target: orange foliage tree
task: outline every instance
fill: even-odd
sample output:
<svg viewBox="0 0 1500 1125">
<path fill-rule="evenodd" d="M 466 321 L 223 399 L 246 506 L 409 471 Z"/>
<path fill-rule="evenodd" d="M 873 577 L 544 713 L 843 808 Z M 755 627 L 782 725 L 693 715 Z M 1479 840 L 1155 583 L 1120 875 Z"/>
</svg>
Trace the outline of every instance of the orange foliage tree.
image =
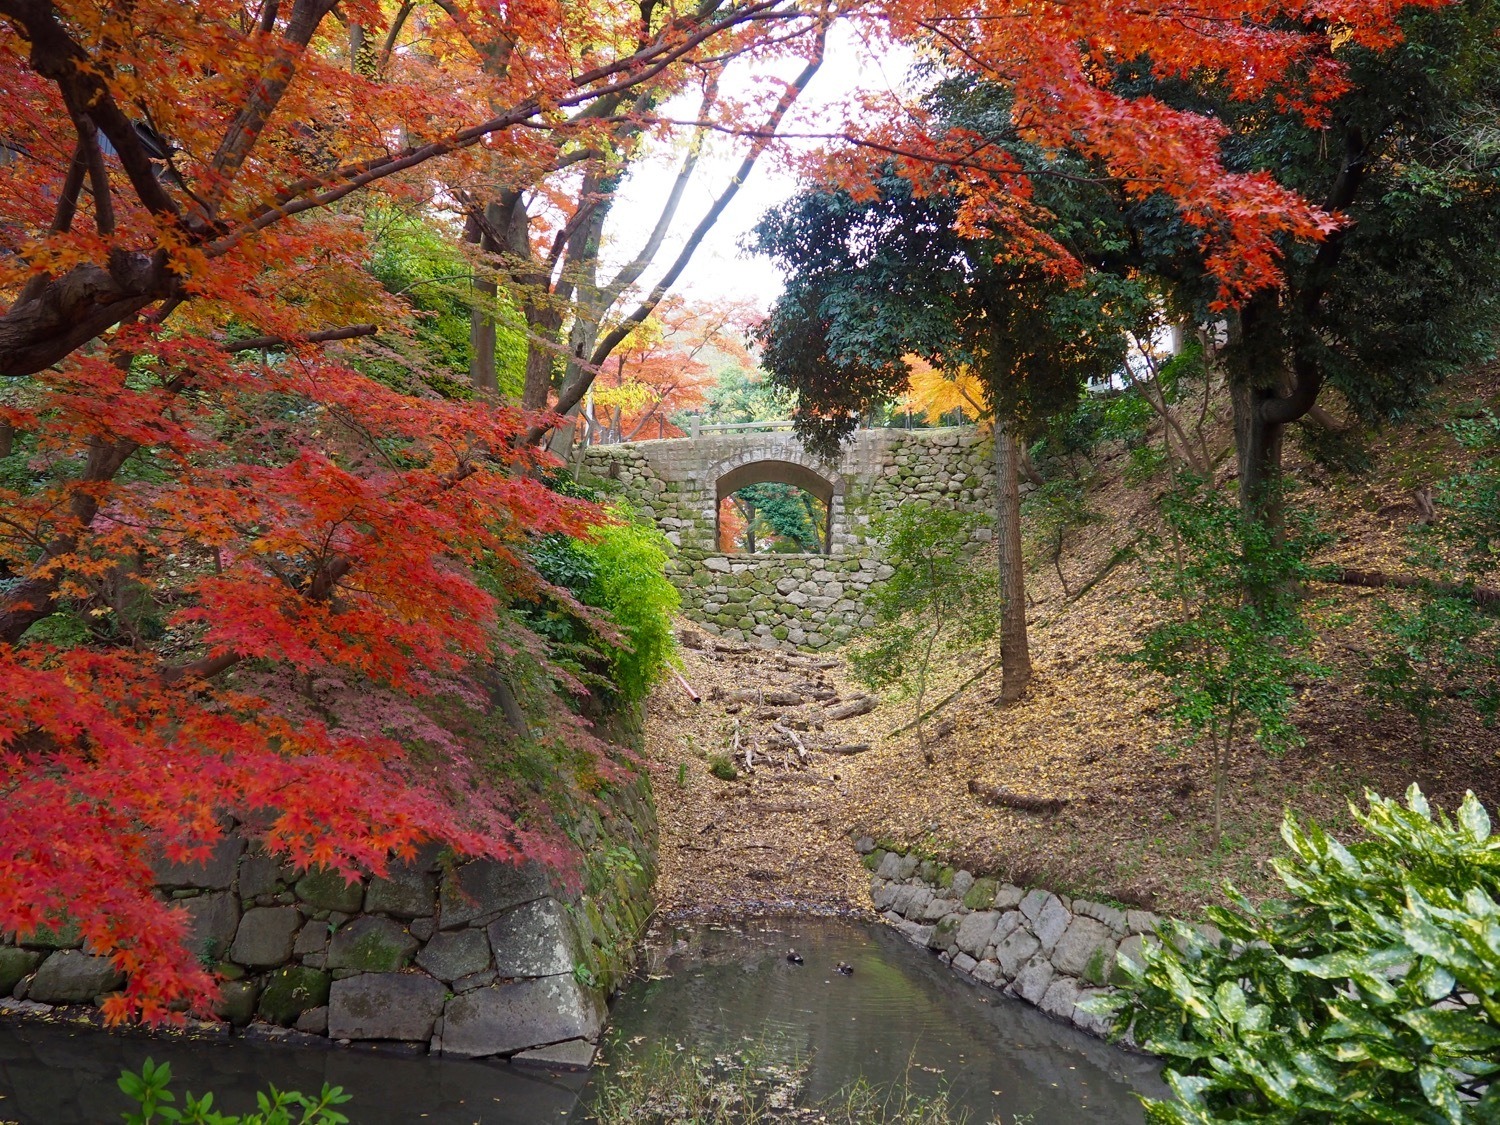
<svg viewBox="0 0 1500 1125">
<path fill-rule="evenodd" d="M 537 644 L 502 613 L 509 590 L 535 582 L 520 548 L 539 533 L 586 534 L 598 512 L 544 487 L 545 457 L 523 440 L 540 419 L 490 401 L 453 402 L 404 394 L 361 373 L 360 341 L 377 331 L 406 332 L 410 311 L 369 277 L 358 192 L 431 198 L 438 167 L 450 178 L 467 153 L 506 163 L 514 183 L 533 182 L 590 145 L 591 130 L 649 84 L 808 20 L 778 0 L 690 9 L 552 0 L 512 7 L 467 0 L 395 7 L 375 0 L 140 0 L 0 0 L 0 409 L 0 859 L 0 934 L 68 924 L 130 975 L 105 1014 L 162 1019 L 183 999 L 206 1011 L 215 985 L 185 946 L 185 913 L 151 896 L 154 864 L 206 857 L 230 814 L 277 855 L 355 875 L 436 838 L 476 856 L 560 858 L 552 836 L 518 824 L 514 808 L 420 704 L 445 691 L 482 706 L 486 684 L 469 672 Z M 479 29 L 499 58 L 479 73 L 453 56 L 439 20 Z"/>
<path fill-rule="evenodd" d="M 732 302 L 719 305 L 694 305 L 677 298 L 667 298 L 653 315 L 631 333 L 602 368 L 590 392 L 591 404 L 586 410 L 591 438 L 597 442 L 631 441 L 640 438 L 682 436 L 682 430 L 670 421 L 670 413 L 698 408 L 706 403 L 706 393 L 714 384 L 713 362 L 749 364 L 751 359 L 743 341 L 756 314 L 747 304 Z"/>
</svg>

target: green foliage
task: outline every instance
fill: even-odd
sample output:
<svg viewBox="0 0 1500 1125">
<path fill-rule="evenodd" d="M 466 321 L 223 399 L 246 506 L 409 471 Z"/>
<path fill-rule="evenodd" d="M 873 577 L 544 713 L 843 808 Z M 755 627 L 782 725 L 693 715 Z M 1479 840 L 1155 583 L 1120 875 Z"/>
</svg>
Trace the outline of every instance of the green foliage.
<svg viewBox="0 0 1500 1125">
<path fill-rule="evenodd" d="M 747 486 L 734 493 L 734 498 L 748 516 L 745 549 L 750 550 L 751 543 L 768 550 L 785 553 L 816 553 L 822 551 L 827 512 L 822 502 L 805 491 L 790 484 L 767 482 Z"/>
<path fill-rule="evenodd" d="M 1500 711 L 1500 635 L 1495 612 L 1474 600 L 1473 591 L 1493 578 L 1500 566 L 1500 419 L 1487 412 L 1478 417 L 1461 420 L 1448 427 L 1471 459 L 1465 468 L 1441 483 L 1437 490 L 1438 521 L 1416 534 L 1412 561 L 1439 576 L 1418 589 L 1414 607 L 1386 606 L 1379 618 L 1383 640 L 1367 671 L 1365 689 L 1378 702 L 1403 708 L 1415 717 L 1425 747 L 1435 726 L 1449 717 L 1449 699 L 1462 699 L 1491 722 Z"/>
<path fill-rule="evenodd" d="M 369 270 L 388 290 L 409 302 L 419 312 L 413 349 L 407 357 L 417 363 L 403 364 L 398 354 L 371 361 L 374 376 L 400 382 L 411 370 L 445 397 L 469 396 L 470 324 L 476 294 L 471 284 L 472 268 L 454 244 L 455 239 L 426 218 L 391 208 L 374 208 L 366 219 L 374 236 Z M 503 295 L 495 301 L 497 380 L 502 393 L 519 398 L 524 380 L 527 346 L 524 319 Z"/>
<path fill-rule="evenodd" d="M 1203 746 L 1212 761 L 1214 786 L 1214 827 L 1216 843 L 1222 826 L 1222 801 L 1227 756 L 1237 736 L 1253 735 L 1266 750 L 1277 751 L 1300 741 L 1290 717 L 1298 679 L 1321 672 L 1301 654 L 1312 637 L 1303 613 L 1300 586 L 1317 573 L 1308 559 L 1327 538 L 1316 533 L 1308 516 L 1289 508 L 1284 527 L 1275 530 L 1244 514 L 1228 492 L 1185 475 L 1162 502 L 1163 533 L 1146 538 L 1142 550 L 1150 591 L 1168 615 L 1145 634 L 1140 647 L 1122 659 L 1163 679 L 1168 695 L 1166 712 L 1188 745 Z"/>
<path fill-rule="evenodd" d="M 998 625 L 1000 603 L 998 577 L 992 568 L 975 563 L 973 534 L 986 523 L 980 515 L 924 504 L 910 504 L 872 520 L 872 531 L 893 574 L 875 589 L 869 604 L 877 623 L 864 632 L 864 643 L 849 659 L 855 674 L 873 690 L 896 683 L 916 695 L 918 737 L 926 744 L 921 715 L 932 661 L 938 653 L 953 655 L 970 652 L 993 637 Z"/>
<path fill-rule="evenodd" d="M 176 1095 L 170 1090 L 171 1070 L 168 1063 L 157 1064 L 148 1057 L 139 1073 L 125 1070 L 118 1080 L 118 1087 L 139 1106 L 139 1112 L 124 1114 L 126 1125 L 152 1125 L 157 1122 L 190 1125 L 347 1125 L 350 1119 L 333 1108 L 353 1100 L 342 1088 L 325 1084 L 319 1097 L 315 1099 L 297 1092 L 279 1091 L 273 1086 L 268 1092 L 256 1093 L 258 1112 L 244 1115 L 227 1115 L 214 1111 L 212 1092 L 196 1098 L 190 1093 L 184 1093 L 182 1108 L 175 1108 Z"/>
<path fill-rule="evenodd" d="M 1165 1125 L 1217 1125 L 1233 1121 L 1294 1125 L 1358 1122 L 1465 1125 L 1500 1121 L 1500 1087 L 1490 1085 L 1500 1063 L 1500 850 L 1484 808 L 1470 792 L 1454 816 L 1433 815 L 1419 789 L 1412 785 L 1404 804 L 1368 793 L 1369 812 L 1353 810 L 1363 835 L 1347 846 L 1312 823 L 1305 829 L 1288 813 L 1281 832 L 1292 854 L 1272 862 L 1291 897 L 1254 905 L 1229 887 L 1230 906 L 1210 908 L 1207 918 L 1225 937 L 1218 943 L 1179 923 L 1164 926 L 1165 944 L 1146 943 L 1139 965 L 1121 960 L 1128 987 L 1087 1006 L 1114 1015 L 1117 1034 L 1129 1029 L 1141 1046 L 1164 1057 L 1176 1102 L 1147 1102 L 1148 1121 Z"/>
<path fill-rule="evenodd" d="M 707 391 L 703 417 L 705 422 L 713 424 L 742 423 L 785 419 L 791 414 L 793 404 L 789 395 L 769 383 L 760 371 L 748 371 L 738 366 L 728 366 L 717 372 L 715 385 Z"/>
<path fill-rule="evenodd" d="M 739 775 L 735 764 L 726 754 L 717 754 L 709 757 L 708 762 L 708 768 L 711 775 L 721 780 L 728 781 L 735 781 Z"/>
<path fill-rule="evenodd" d="M 603 527 L 594 541 L 576 547 L 592 566 L 595 575 L 583 593 L 583 602 L 606 611 L 623 636 L 623 642 L 610 648 L 611 677 L 618 693 L 629 703 L 640 702 L 677 657 L 672 619 L 680 604 L 680 596 L 665 574 L 671 546 L 654 526 L 630 520 L 626 512 L 616 508 L 617 522 Z"/>
</svg>

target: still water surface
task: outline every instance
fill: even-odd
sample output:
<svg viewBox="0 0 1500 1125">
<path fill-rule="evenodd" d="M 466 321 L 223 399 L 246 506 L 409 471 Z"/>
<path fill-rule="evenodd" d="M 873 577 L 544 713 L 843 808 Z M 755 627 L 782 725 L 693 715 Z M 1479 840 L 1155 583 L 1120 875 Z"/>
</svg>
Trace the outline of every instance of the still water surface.
<svg viewBox="0 0 1500 1125">
<path fill-rule="evenodd" d="M 906 1076 L 920 1094 L 947 1089 L 955 1102 L 970 1109 L 974 1125 L 1030 1114 L 1034 1125 L 1139 1123 L 1143 1116 L 1131 1091 L 1162 1091 L 1151 1061 L 1121 1052 L 987 989 L 967 984 L 887 928 L 825 918 L 753 922 L 737 928 L 701 926 L 670 933 L 650 955 L 651 978 L 629 985 L 613 1008 L 605 1063 L 592 1082 L 646 1044 L 679 1045 L 704 1057 L 746 1048 L 807 1060 L 808 1097 L 819 1100 L 863 1076 L 879 1084 Z M 355 1050 L 297 1049 L 244 1042 L 198 1043 L 109 1035 L 86 1028 L 0 1021 L 0 1121 L 36 1125 L 92 1125 L 119 1120 L 127 1105 L 114 1083 L 122 1067 L 138 1068 L 147 1055 L 172 1062 L 177 1089 L 215 1090 L 217 1108 L 240 1113 L 253 1107 L 253 1093 L 267 1084 L 314 1093 L 326 1082 L 342 1086 L 356 1098 L 343 1109 L 356 1125 L 534 1125 L 585 1121 L 588 1090 L 584 1076 L 481 1062 L 386 1056 Z M 791 946 L 805 958 L 801 966 L 785 960 Z M 833 971 L 840 960 L 855 967 L 850 977 Z"/>
</svg>

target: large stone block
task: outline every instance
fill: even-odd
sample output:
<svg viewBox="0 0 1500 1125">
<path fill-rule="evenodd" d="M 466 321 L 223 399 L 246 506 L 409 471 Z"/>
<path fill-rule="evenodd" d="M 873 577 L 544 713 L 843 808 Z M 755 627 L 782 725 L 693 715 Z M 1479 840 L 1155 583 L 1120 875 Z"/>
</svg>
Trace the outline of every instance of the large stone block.
<svg viewBox="0 0 1500 1125">
<path fill-rule="evenodd" d="M 161 860 L 155 866 L 154 880 L 157 885 L 166 888 L 193 888 L 215 890 L 227 890 L 234 880 L 239 860 L 246 847 L 246 840 L 237 834 L 228 833 L 216 843 L 208 859 L 202 863 Z"/>
<path fill-rule="evenodd" d="M 1116 937 L 1123 937 L 1128 931 L 1127 917 L 1126 912 L 1105 904 L 1083 900 L 1073 900 L 1073 912 L 1094 919 L 1109 927 Z"/>
<path fill-rule="evenodd" d="M 1073 920 L 1073 916 L 1061 900 L 1052 895 L 1034 920 L 1032 928 L 1038 939 L 1044 952 L 1050 954 Z"/>
<path fill-rule="evenodd" d="M 180 901 L 189 916 L 189 949 L 196 955 L 218 960 L 225 954 L 234 939 L 240 921 L 239 900 L 232 892 L 218 892 L 196 896 Z"/>
<path fill-rule="evenodd" d="M 328 1035 L 335 1039 L 420 1041 L 430 1039 L 438 1016 L 442 1013 L 446 990 L 443 984 L 429 976 L 418 973 L 369 973 L 333 982 L 329 995 Z"/>
<path fill-rule="evenodd" d="M 327 1004 L 330 992 L 330 978 L 329 973 L 302 966 L 292 966 L 272 973 L 260 998 L 258 1011 L 263 1018 L 280 1025 L 287 1026 L 296 1022 L 303 1012 Z"/>
<path fill-rule="evenodd" d="M 11 947 L 0 947 L 0 998 L 9 997 L 16 984 L 35 969 L 42 959 L 43 953 Z"/>
<path fill-rule="evenodd" d="M 959 949 L 977 959 L 981 957 L 985 949 L 990 943 L 1000 915 L 992 911 L 979 911 L 970 914 L 963 919 L 958 928 L 956 936 L 956 943 Z"/>
<path fill-rule="evenodd" d="M 1051 951 L 1050 958 L 1058 971 L 1076 977 L 1085 977 L 1097 983 L 1106 983 L 1112 969 L 1115 950 L 1112 930 L 1102 922 L 1090 917 L 1076 916 Z"/>
<path fill-rule="evenodd" d="M 258 968 L 278 966 L 287 962 L 292 955 L 295 936 L 302 922 L 302 917 L 295 907 L 256 908 L 246 911 L 241 920 L 229 953 L 230 960 L 247 967 Z"/>
<path fill-rule="evenodd" d="M 454 930 L 436 933 L 417 955 L 417 964 L 438 979 L 448 983 L 485 970 L 490 966 L 490 944 L 483 929 Z"/>
<path fill-rule="evenodd" d="M 277 893 L 285 888 L 282 879 L 282 864 L 276 857 L 252 851 L 244 856 L 239 865 L 238 882 L 238 894 L 245 899 L 253 899 L 260 895 Z"/>
<path fill-rule="evenodd" d="M 1029 960 L 1040 951 L 1040 943 L 1026 928 L 1017 928 L 1014 932 L 997 945 L 995 955 L 1003 973 L 1008 978 L 1014 978 Z"/>
<path fill-rule="evenodd" d="M 392 865 L 386 878 L 372 878 L 366 890 L 364 908 L 368 912 L 383 913 L 405 918 L 412 918 L 432 915 L 435 911 L 436 885 L 433 876 L 424 871 L 403 865 Z"/>
<path fill-rule="evenodd" d="M 417 941 L 398 924 L 387 918 L 376 916 L 363 916 L 336 930 L 328 946 L 327 965 L 328 969 L 349 969 L 373 973 L 390 973 L 405 967 L 410 961 L 418 946 Z"/>
<path fill-rule="evenodd" d="M 1055 975 L 1052 965 L 1045 958 L 1038 956 L 1026 963 L 1017 974 L 1012 986 L 1016 994 L 1034 1005 L 1039 1004 L 1051 985 Z"/>
<path fill-rule="evenodd" d="M 442 1032 L 434 1046 L 444 1054 L 462 1057 L 509 1055 L 527 1049 L 574 1039 L 595 1039 L 603 1023 L 603 1004 L 598 998 L 569 975 L 533 979 L 473 990 L 451 999 L 445 1009 Z"/>
<path fill-rule="evenodd" d="M 49 955 L 37 970 L 27 993 L 27 998 L 35 1002 L 55 1004 L 92 1002 L 100 994 L 114 991 L 123 985 L 124 977 L 107 957 L 90 955 L 78 950 L 59 950 Z"/>
<path fill-rule="evenodd" d="M 491 860 L 478 860 L 459 867 L 456 874 L 444 878 L 439 899 L 439 927 L 449 930 L 543 897 L 549 893 L 550 883 L 544 868 L 533 862 L 517 865 Z"/>
<path fill-rule="evenodd" d="M 1050 892 L 1040 889 L 1035 889 L 1026 893 L 1019 903 L 1018 908 L 1028 922 L 1035 922 L 1042 910 L 1053 897 Z"/>
<path fill-rule="evenodd" d="M 350 882 L 340 873 L 331 869 L 319 868 L 306 873 L 296 882 L 295 891 L 298 899 L 316 910 L 336 911 L 347 914 L 357 913 L 361 909 L 364 895 L 363 885 L 358 881 Z"/>
<path fill-rule="evenodd" d="M 564 909 L 555 899 L 545 898 L 516 908 L 504 914 L 488 927 L 489 943 L 494 953 L 495 968 L 502 977 L 537 977 L 572 972 L 578 957 L 576 932 Z"/>
<path fill-rule="evenodd" d="M 1080 990 L 1076 981 L 1068 977 L 1062 977 L 1054 980 L 1048 987 L 1038 1004 L 1043 1011 L 1058 1018 L 1069 1022 L 1073 1021 Z"/>
</svg>

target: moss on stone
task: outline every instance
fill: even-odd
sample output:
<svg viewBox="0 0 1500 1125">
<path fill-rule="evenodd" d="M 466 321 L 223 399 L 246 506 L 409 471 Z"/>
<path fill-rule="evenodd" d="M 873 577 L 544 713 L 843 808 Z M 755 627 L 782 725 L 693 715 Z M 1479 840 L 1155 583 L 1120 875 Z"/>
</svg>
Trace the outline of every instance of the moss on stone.
<svg viewBox="0 0 1500 1125">
<path fill-rule="evenodd" d="M 328 1002 L 330 987 L 329 973 L 303 966 L 293 966 L 279 970 L 272 975 L 260 997 L 258 1009 L 261 1018 L 285 1026 L 292 1024 L 301 1013 L 309 1009 L 322 1006 Z"/>
<path fill-rule="evenodd" d="M 957 872 L 950 866 L 944 865 L 939 871 L 937 875 L 937 883 L 941 888 L 948 889 L 952 887 Z"/>
<path fill-rule="evenodd" d="M 977 910 L 987 909 L 993 904 L 998 888 L 998 882 L 990 878 L 979 878 L 971 887 L 963 899 L 963 904 L 970 909 Z"/>
<path fill-rule="evenodd" d="M 364 887 L 358 882 L 350 883 L 337 871 L 325 868 L 319 868 L 308 872 L 296 882 L 295 891 L 298 899 L 319 910 L 339 911 L 348 914 L 354 914 L 360 910 L 363 901 Z"/>
</svg>

